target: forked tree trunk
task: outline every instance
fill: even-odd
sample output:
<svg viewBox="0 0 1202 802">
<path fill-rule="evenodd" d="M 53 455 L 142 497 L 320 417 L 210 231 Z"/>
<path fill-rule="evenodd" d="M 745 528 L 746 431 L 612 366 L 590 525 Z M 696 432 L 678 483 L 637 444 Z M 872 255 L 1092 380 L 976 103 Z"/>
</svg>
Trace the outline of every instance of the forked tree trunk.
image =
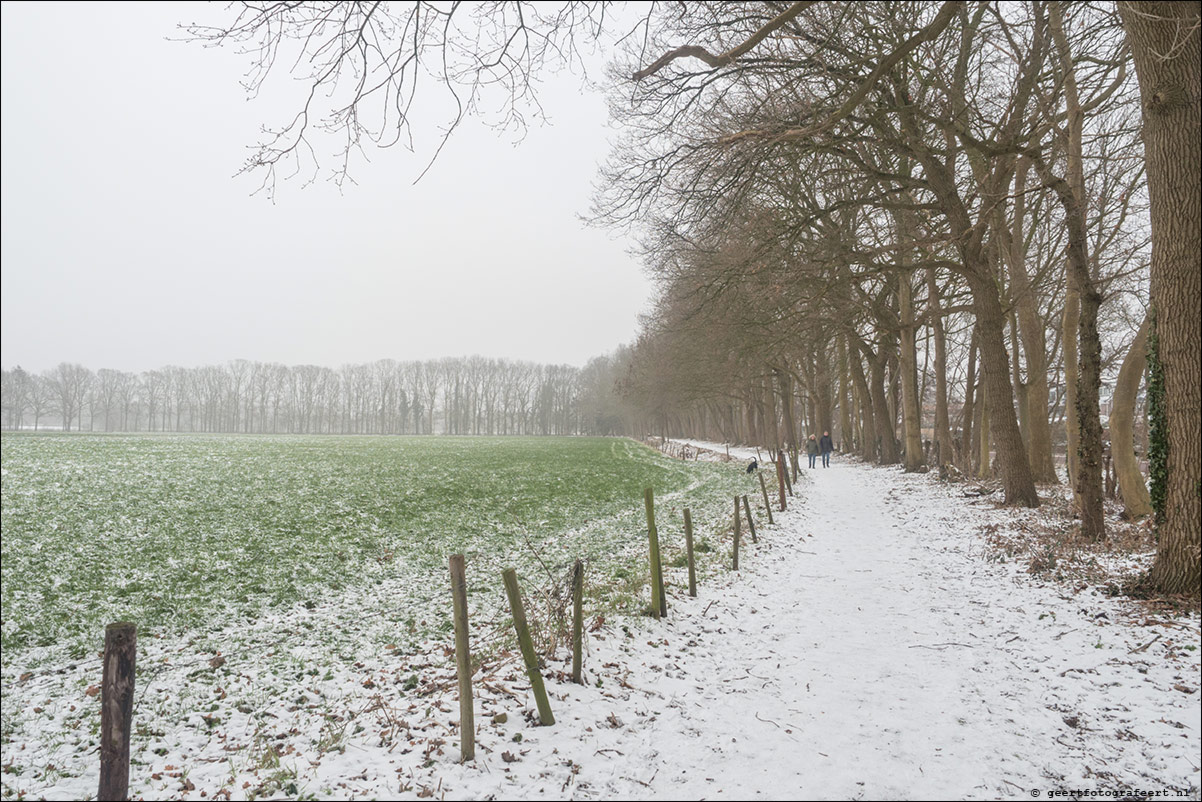
<svg viewBox="0 0 1202 802">
<path fill-rule="evenodd" d="M 1035 481 L 1041 483 L 1058 483 L 1053 456 L 1049 407 L 1048 372 L 1044 321 L 1039 316 L 1037 300 L 1026 267 L 1025 229 L 1025 186 L 1030 164 L 1028 158 L 1019 159 L 1016 170 L 1013 226 L 1009 232 L 1009 241 L 1004 249 L 1015 310 L 1027 368 L 1025 394 L 1028 455 Z"/>
<path fill-rule="evenodd" d="M 1009 363 L 1004 337 L 1005 318 L 995 284 L 991 281 L 985 282 L 975 278 L 972 283 L 973 305 L 977 319 L 985 393 L 989 404 L 988 415 L 990 434 L 997 447 L 998 463 L 1005 494 L 1005 503 L 1033 507 L 1039 506 L 1039 500 L 1013 406 L 1013 390 L 1010 384 Z M 981 267 L 976 274 L 988 275 L 988 267 Z"/>
<path fill-rule="evenodd" d="M 1200 2 L 1118 2 L 1118 7 L 1137 72 L 1143 109 L 1143 131 L 1152 238 L 1151 295 L 1155 311 L 1159 358 L 1165 376 L 1165 411 L 1168 433 L 1166 518 L 1158 530 L 1158 552 L 1149 578 L 1154 587 L 1162 592 L 1199 594 L 1202 547 L 1202 385 L 1202 201 L 1198 191 L 1202 158 L 1199 96 L 1202 91 L 1202 54 L 1199 31 Z"/>
</svg>

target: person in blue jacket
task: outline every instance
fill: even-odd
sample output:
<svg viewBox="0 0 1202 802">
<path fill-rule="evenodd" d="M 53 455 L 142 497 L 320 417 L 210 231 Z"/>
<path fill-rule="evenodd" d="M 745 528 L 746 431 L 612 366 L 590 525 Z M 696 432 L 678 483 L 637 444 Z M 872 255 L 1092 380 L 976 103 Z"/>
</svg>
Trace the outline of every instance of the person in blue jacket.
<svg viewBox="0 0 1202 802">
<path fill-rule="evenodd" d="M 830 454 L 834 451 L 833 441 L 828 431 L 826 430 L 819 441 L 819 446 L 822 458 L 823 467 L 829 467 L 830 461 Z"/>
</svg>

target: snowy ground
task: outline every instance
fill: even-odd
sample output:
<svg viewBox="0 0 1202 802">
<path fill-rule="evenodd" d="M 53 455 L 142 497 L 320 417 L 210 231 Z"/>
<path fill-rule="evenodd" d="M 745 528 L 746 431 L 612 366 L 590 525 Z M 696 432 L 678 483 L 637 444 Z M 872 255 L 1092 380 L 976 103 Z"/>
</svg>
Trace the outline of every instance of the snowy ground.
<svg viewBox="0 0 1202 802">
<path fill-rule="evenodd" d="M 1199 799 L 1199 618 L 1169 619 L 1091 588 L 1038 580 L 1018 562 L 999 562 L 985 544 L 981 528 L 1011 520 L 1014 513 L 971 500 L 927 477 L 836 460 L 831 468 L 806 471 L 790 510 L 772 528 L 759 521 L 759 544 L 744 541 L 740 571 L 703 584 L 695 600 L 685 595 L 683 569 L 673 569 L 669 618 L 609 621 L 591 635 L 584 687 L 562 682 L 566 661 L 546 666 L 556 726 L 533 726 L 527 680 L 516 661 L 490 663 L 476 679 L 477 761 L 458 764 L 457 703 L 449 659 L 436 645 L 422 666 L 390 664 L 384 656 L 307 678 L 312 692 L 271 706 L 271 726 L 250 719 L 151 734 L 172 746 L 136 769 L 132 792 L 146 798 L 700 798 L 936 799 L 1034 797 L 1065 791 Z M 75 799 L 96 791 L 95 767 L 51 785 L 4 774 L 5 795 Z M 5 765 L 19 752 L 48 749 L 45 733 L 26 744 L 6 744 Z M 284 678 L 213 676 L 214 685 L 283 683 Z M 320 716 L 305 699 L 325 699 Z"/>
</svg>

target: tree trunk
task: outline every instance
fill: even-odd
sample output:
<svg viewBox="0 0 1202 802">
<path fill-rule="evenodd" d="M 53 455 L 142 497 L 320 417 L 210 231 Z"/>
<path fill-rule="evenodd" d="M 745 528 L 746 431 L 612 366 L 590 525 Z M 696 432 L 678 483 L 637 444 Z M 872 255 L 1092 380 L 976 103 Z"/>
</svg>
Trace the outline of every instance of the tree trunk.
<svg viewBox="0 0 1202 802">
<path fill-rule="evenodd" d="M 1202 201 L 1198 191 L 1202 158 L 1199 97 L 1202 92 L 1202 62 L 1198 22 L 1202 4 L 1195 2 L 1119 2 L 1118 7 L 1137 72 L 1143 109 L 1143 131 L 1152 238 L 1151 295 L 1156 317 L 1159 357 L 1165 375 L 1165 410 L 1168 433 L 1167 497 L 1164 523 L 1158 528 L 1158 551 L 1150 576 L 1151 584 L 1161 592 L 1199 594 L 1202 547 L 1202 467 L 1202 319 L 1199 306 L 1202 295 Z"/>
<path fill-rule="evenodd" d="M 897 276 L 899 289 L 900 335 L 899 365 L 902 394 L 902 414 L 904 441 L 904 471 L 915 472 L 920 471 L 924 463 L 921 432 L 921 409 L 917 381 L 917 365 L 912 278 L 913 270 L 903 268 Z"/>
<path fill-rule="evenodd" d="M 814 375 L 815 383 L 814 394 L 815 432 L 829 432 L 833 429 L 833 398 L 831 370 L 829 354 L 826 348 L 822 345 L 815 355 L 815 368 Z"/>
<path fill-rule="evenodd" d="M 1067 284 L 1062 322 L 1062 353 L 1064 372 L 1065 398 L 1066 470 L 1070 485 L 1073 489 L 1074 502 L 1078 503 L 1076 483 L 1072 480 L 1077 474 L 1077 455 L 1080 438 L 1078 420 L 1075 411 L 1079 371 L 1078 364 L 1078 333 L 1080 317 L 1080 307 L 1079 294 L 1074 282 L 1068 279 L 1066 267 L 1066 280 Z"/>
<path fill-rule="evenodd" d="M 1054 3 L 1051 8 L 1050 27 L 1064 74 L 1064 92 L 1067 115 L 1067 180 L 1057 178 L 1042 159 L 1036 159 L 1034 164 L 1045 184 L 1054 189 L 1065 213 L 1065 224 L 1068 230 L 1067 258 L 1068 284 L 1076 290 L 1081 305 L 1076 336 L 1079 347 L 1079 362 L 1074 405 L 1068 410 L 1075 415 L 1078 439 L 1077 472 L 1071 475 L 1084 537 L 1097 542 L 1105 536 L 1104 493 L 1102 470 L 1102 437 L 1099 406 L 1099 393 L 1101 366 L 1101 346 L 1097 323 L 1102 298 L 1093 281 L 1089 263 L 1082 147 L 1083 113 L 1077 94 L 1074 69 L 1063 29 L 1061 6 Z"/>
<path fill-rule="evenodd" d="M 943 325 L 940 295 L 934 267 L 927 269 L 928 304 L 935 354 L 935 383 L 936 395 L 933 439 L 938 443 L 939 467 L 951 460 L 953 452 L 948 408 L 946 338 Z"/>
<path fill-rule="evenodd" d="M 1133 432 L 1136 400 L 1146 364 L 1146 352 L 1149 318 L 1145 317 L 1132 343 L 1120 369 L 1115 386 L 1110 417 L 1110 440 L 1116 475 L 1128 518 L 1135 519 L 1150 515 L 1152 511 L 1150 496 L 1136 457 Z"/>
<path fill-rule="evenodd" d="M 991 474 L 990 447 L 990 428 L 988 394 L 987 388 L 982 386 L 979 400 L 980 412 L 977 433 L 978 438 L 976 463 L 977 469 L 977 477 L 981 479 L 988 479 Z"/>
<path fill-rule="evenodd" d="M 973 307 L 976 314 L 985 392 L 989 402 L 988 417 L 991 435 L 997 447 L 999 468 L 1005 495 L 1005 503 L 1033 507 L 1039 506 L 1039 500 L 1013 406 L 1013 390 L 1010 384 L 1009 363 L 1004 336 L 1005 317 L 994 281 L 985 282 L 975 278 L 972 282 Z"/>
<path fill-rule="evenodd" d="M 849 385 L 850 380 L 845 343 L 840 339 L 837 350 L 840 375 L 840 392 L 838 401 L 840 417 L 839 443 L 841 451 L 850 451 L 853 441 L 850 410 L 851 406 L 852 391 Z"/>
<path fill-rule="evenodd" d="M 1021 435 L 1029 457 L 1030 445 L 1030 423 L 1026 389 L 1026 385 L 1022 382 L 1018 327 L 1016 316 L 1012 308 L 1009 317 L 1009 329 L 1010 333 L 1012 382 L 1017 398 L 1017 411 Z"/>
<path fill-rule="evenodd" d="M 773 368 L 777 381 L 782 400 L 783 423 L 787 440 L 786 444 L 788 453 L 795 454 L 796 450 L 796 428 L 794 424 L 793 405 L 793 391 L 791 378 L 786 371 Z"/>
<path fill-rule="evenodd" d="M 970 338 L 969 357 L 966 380 L 964 405 L 961 413 L 962 423 L 960 435 L 960 447 L 959 451 L 961 472 L 966 475 L 971 473 L 972 460 L 973 424 L 975 413 L 974 395 L 977 380 L 976 373 L 976 365 L 978 348 L 977 343 L 978 339 L 975 327 Z"/>
<path fill-rule="evenodd" d="M 897 463 L 898 459 L 895 431 L 885 392 L 885 379 L 886 349 L 880 345 L 877 354 L 868 353 L 870 364 L 870 394 L 876 426 L 876 433 L 879 441 L 878 460 L 880 464 L 888 465 Z"/>
<path fill-rule="evenodd" d="M 861 354 L 854 343 L 849 343 L 848 356 L 852 378 L 857 391 L 861 416 L 861 457 L 866 460 L 876 460 L 876 444 L 877 440 L 876 421 L 864 372 Z"/>
<path fill-rule="evenodd" d="M 1003 249 L 1008 270 L 1019 333 L 1026 361 L 1027 375 L 1025 394 L 1028 455 L 1035 481 L 1041 483 L 1058 483 L 1053 456 L 1049 407 L 1048 369 L 1046 351 L 1045 325 L 1038 312 L 1038 302 L 1026 270 L 1025 234 L 1024 230 L 1026 177 L 1031 163 L 1024 158 L 1019 160 L 1016 172 L 1013 226 L 1008 233 L 1009 242 Z"/>
</svg>

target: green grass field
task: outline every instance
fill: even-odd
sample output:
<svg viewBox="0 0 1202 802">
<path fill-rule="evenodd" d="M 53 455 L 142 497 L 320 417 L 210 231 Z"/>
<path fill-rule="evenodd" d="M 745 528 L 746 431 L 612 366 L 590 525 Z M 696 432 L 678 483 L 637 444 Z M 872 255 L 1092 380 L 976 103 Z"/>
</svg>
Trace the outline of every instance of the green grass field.
<svg viewBox="0 0 1202 802">
<path fill-rule="evenodd" d="M 471 591 L 500 598 L 500 569 L 512 565 L 531 582 L 551 583 L 578 557 L 589 559 L 590 599 L 595 609 L 638 607 L 647 574 L 642 488 L 652 486 L 661 500 L 659 525 L 667 564 L 681 563 L 680 508 L 691 506 L 702 546 L 703 570 L 716 570 L 725 558 L 730 496 L 759 490 L 736 466 L 672 460 L 629 440 L 596 438 L 454 438 L 155 435 L 41 435 L 5 433 L 2 438 L 2 622 L 4 664 L 33 661 L 34 653 L 83 655 L 99 648 L 104 623 L 125 618 L 139 623 L 140 638 L 232 630 L 301 607 L 315 610 L 331 599 L 359 598 L 364 615 L 387 608 L 415 640 L 449 627 L 446 563 L 449 554 L 466 553 Z M 388 588 L 385 600 L 371 589 Z"/>
</svg>

